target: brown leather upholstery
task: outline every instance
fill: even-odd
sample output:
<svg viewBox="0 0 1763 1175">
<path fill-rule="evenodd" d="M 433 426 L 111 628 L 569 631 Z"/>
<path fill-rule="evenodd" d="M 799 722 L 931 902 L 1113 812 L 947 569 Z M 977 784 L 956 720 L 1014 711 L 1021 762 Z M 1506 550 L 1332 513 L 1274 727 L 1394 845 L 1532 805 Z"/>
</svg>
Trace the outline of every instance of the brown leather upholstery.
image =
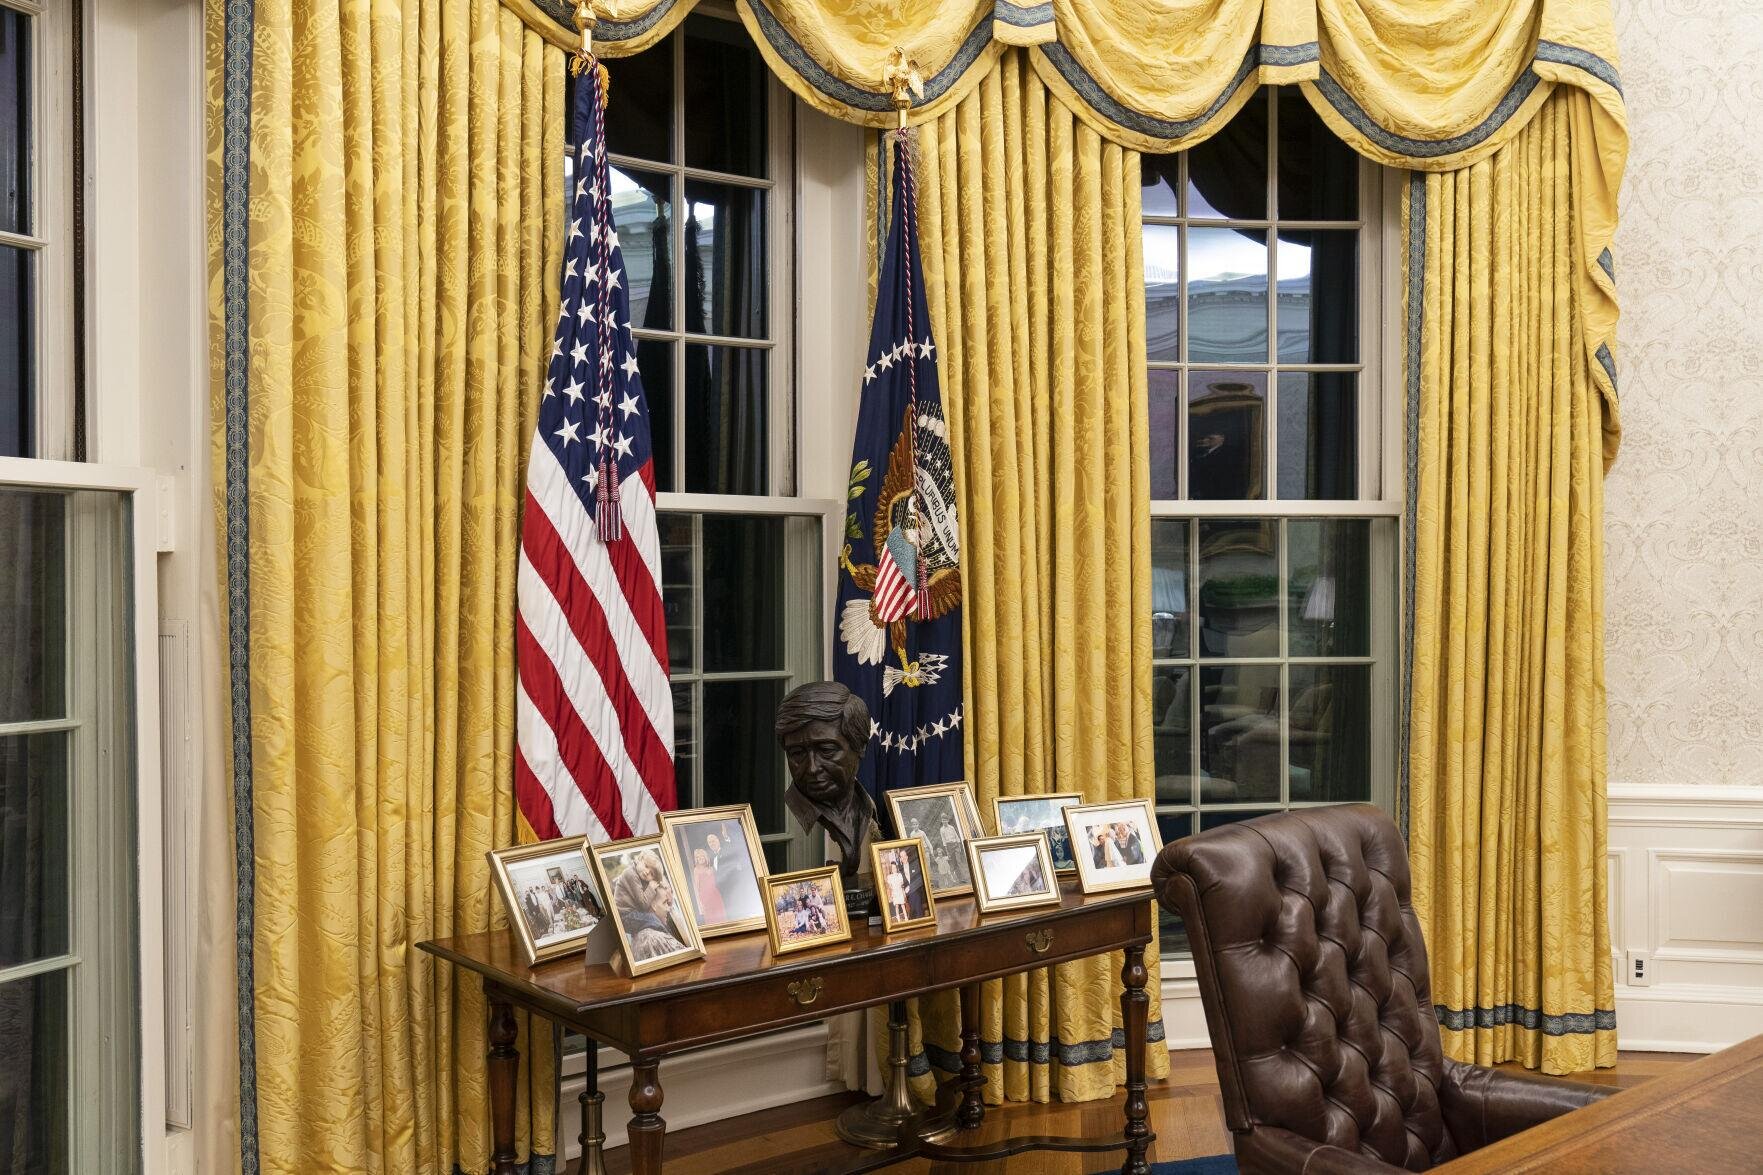
<svg viewBox="0 0 1763 1175">
<path fill-rule="evenodd" d="M 1375 806 L 1352 805 L 1291 811 L 1218 828 L 1171 843 L 1155 861 L 1151 878 L 1162 903 L 1182 915 L 1189 938 L 1240 1170 L 1248 1174 L 1422 1170 L 1606 1095 L 1607 1089 L 1462 1065 L 1442 1058 L 1424 941 L 1412 909 L 1406 849 L 1393 822 Z"/>
</svg>

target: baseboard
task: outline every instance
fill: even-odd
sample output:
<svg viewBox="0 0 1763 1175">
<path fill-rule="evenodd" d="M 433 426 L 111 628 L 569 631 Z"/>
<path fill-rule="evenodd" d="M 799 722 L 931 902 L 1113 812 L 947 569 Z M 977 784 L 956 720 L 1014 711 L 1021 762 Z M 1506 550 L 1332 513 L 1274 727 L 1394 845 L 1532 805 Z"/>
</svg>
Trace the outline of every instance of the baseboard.
<svg viewBox="0 0 1763 1175">
<path fill-rule="evenodd" d="M 659 1069 L 665 1097 L 661 1112 L 670 1132 L 844 1091 L 844 1083 L 828 1078 L 828 1028 L 823 1022 L 780 1033 L 721 1045 L 663 1060 Z M 629 1114 L 627 1104 L 632 1071 L 622 1054 L 603 1048 L 599 1086 L 605 1097 L 603 1117 L 607 1149 L 624 1145 Z M 558 1131 L 561 1152 L 570 1160 L 580 1155 L 578 1099 L 584 1086 L 583 1059 L 579 1053 L 565 1059 Z"/>
<path fill-rule="evenodd" d="M 1164 959 L 1161 994 L 1166 1044 L 1170 1050 L 1198 1049 L 1209 1048 L 1211 1043 L 1191 958 Z"/>
</svg>

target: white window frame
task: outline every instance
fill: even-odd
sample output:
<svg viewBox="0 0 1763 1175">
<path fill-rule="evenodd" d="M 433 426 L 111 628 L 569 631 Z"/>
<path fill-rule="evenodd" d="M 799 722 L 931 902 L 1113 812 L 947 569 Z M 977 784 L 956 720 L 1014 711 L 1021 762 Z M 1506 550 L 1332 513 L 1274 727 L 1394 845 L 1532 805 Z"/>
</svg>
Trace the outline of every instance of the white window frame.
<svg viewBox="0 0 1763 1175">
<path fill-rule="evenodd" d="M 143 1175 L 157 1175 L 166 1170 L 162 819 L 159 694 L 156 476 L 152 470 L 123 466 L 0 456 L 0 489 L 89 490 L 125 494 L 129 500 L 130 542 L 129 597 L 132 669 L 135 892 L 138 1055 L 136 1123 Z M 113 1169 L 101 1108 L 112 1050 L 82 1030 L 83 1009 L 107 997 L 100 982 L 76 975 L 70 1009 L 69 1099 L 71 1164 L 73 1170 Z M 70 955 L 81 959 L 101 950 L 107 937 L 101 919 L 117 911 L 104 911 L 88 885 L 82 894 L 78 884 L 104 863 L 79 860 L 83 841 L 77 788 L 69 788 L 74 829 L 70 847 Z M 78 729 L 79 720 L 0 726 L 0 733 L 18 733 L 23 728 Z M 57 970 L 65 957 L 6 970 L 6 978 L 22 978 L 25 972 Z M 89 657 L 79 634 L 69 631 L 70 651 Z M 70 782 L 77 783 L 79 768 L 70 761 Z M 69 581 L 82 570 L 75 555 Z"/>
<path fill-rule="evenodd" d="M 1150 363 L 1155 370 L 1230 368 L 1267 373 L 1267 497 L 1260 500 L 1152 499 L 1153 520 L 1257 519 L 1274 522 L 1278 528 L 1280 599 L 1284 600 L 1289 557 L 1288 524 L 1293 518 L 1392 520 L 1392 525 L 1371 528 L 1371 643 L 1367 656 L 1289 657 L 1283 619 L 1280 656 L 1259 658 L 1157 657 L 1154 664 L 1186 666 L 1195 690 L 1206 665 L 1366 664 L 1371 666 L 1370 802 L 1394 813 L 1399 775 L 1399 670 L 1404 653 L 1399 612 L 1402 593 L 1401 551 L 1405 514 L 1404 467 L 1401 456 L 1404 427 L 1400 342 L 1400 184 L 1381 166 L 1359 156 L 1359 216 L 1353 221 L 1284 220 L 1279 217 L 1277 157 L 1279 104 L 1276 91 L 1269 93 L 1266 218 L 1249 220 L 1218 219 L 1186 220 L 1186 192 L 1181 192 L 1183 215 L 1146 214 L 1142 225 L 1192 224 L 1196 227 L 1352 229 L 1358 231 L 1359 257 L 1357 290 L 1360 349 L 1358 364 L 1281 363 L 1277 356 L 1277 248 L 1269 248 L 1268 301 L 1269 361 L 1261 363 L 1191 363 L 1185 358 Z M 1278 498 L 1278 373 L 1290 371 L 1357 371 L 1358 412 L 1357 473 L 1359 497 L 1350 501 Z M 1328 806 L 1341 801 L 1291 801 L 1288 774 L 1282 769 L 1280 799 L 1231 803 L 1156 803 L 1157 812 L 1192 817 L 1200 813 L 1265 811 Z M 1189 383 L 1184 374 L 1178 404 L 1177 489 L 1188 492 Z M 1282 691 L 1279 761 L 1289 762 L 1289 717 Z M 1188 271 L 1183 234 L 1179 311 L 1186 317 Z M 1188 581 L 1192 585 L 1199 555 L 1190 543 Z M 1190 625 L 1197 620 L 1197 599 L 1190 589 Z M 1198 741 L 1203 731 L 1195 723 L 1189 736 Z"/>
<path fill-rule="evenodd" d="M 27 164 L 31 175 L 31 233 L 0 232 L 0 245 L 19 247 L 35 255 L 32 339 L 34 458 L 63 459 L 73 456 L 75 389 L 73 161 L 68 147 L 73 141 L 72 23 L 82 12 L 71 0 L 47 4 L 32 0 L 0 0 L 0 6 L 32 17 L 32 112 Z"/>
</svg>

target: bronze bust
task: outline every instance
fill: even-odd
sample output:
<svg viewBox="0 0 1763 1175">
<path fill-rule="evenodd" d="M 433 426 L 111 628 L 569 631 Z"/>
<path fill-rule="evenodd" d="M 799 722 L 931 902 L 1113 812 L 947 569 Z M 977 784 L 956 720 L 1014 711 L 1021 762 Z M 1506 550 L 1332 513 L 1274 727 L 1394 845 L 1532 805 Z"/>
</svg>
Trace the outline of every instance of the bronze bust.
<svg viewBox="0 0 1763 1175">
<path fill-rule="evenodd" d="M 858 770 L 870 738 L 871 722 L 866 703 L 842 684 L 822 681 L 802 685 L 786 696 L 777 709 L 774 730 L 785 755 L 792 781 L 784 799 L 804 831 L 823 826 L 839 847 L 841 876 L 849 889 L 868 868 L 868 845 L 878 833 L 875 804 L 858 780 Z"/>
</svg>

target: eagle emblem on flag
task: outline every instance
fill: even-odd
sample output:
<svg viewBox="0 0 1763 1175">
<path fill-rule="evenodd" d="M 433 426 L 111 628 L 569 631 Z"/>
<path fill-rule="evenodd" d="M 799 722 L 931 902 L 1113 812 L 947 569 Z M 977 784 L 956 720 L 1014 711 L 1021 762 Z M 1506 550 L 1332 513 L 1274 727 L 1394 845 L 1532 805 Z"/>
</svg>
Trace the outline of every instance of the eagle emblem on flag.
<svg viewBox="0 0 1763 1175">
<path fill-rule="evenodd" d="M 961 581 L 959 528 L 949 430 L 940 397 L 939 378 L 918 247 L 909 143 L 905 132 L 894 132 L 893 216 L 887 237 L 862 385 L 839 567 L 834 677 L 864 699 L 872 718 L 871 753 L 864 758 L 859 776 L 876 796 L 890 789 L 962 778 Z"/>
</svg>

